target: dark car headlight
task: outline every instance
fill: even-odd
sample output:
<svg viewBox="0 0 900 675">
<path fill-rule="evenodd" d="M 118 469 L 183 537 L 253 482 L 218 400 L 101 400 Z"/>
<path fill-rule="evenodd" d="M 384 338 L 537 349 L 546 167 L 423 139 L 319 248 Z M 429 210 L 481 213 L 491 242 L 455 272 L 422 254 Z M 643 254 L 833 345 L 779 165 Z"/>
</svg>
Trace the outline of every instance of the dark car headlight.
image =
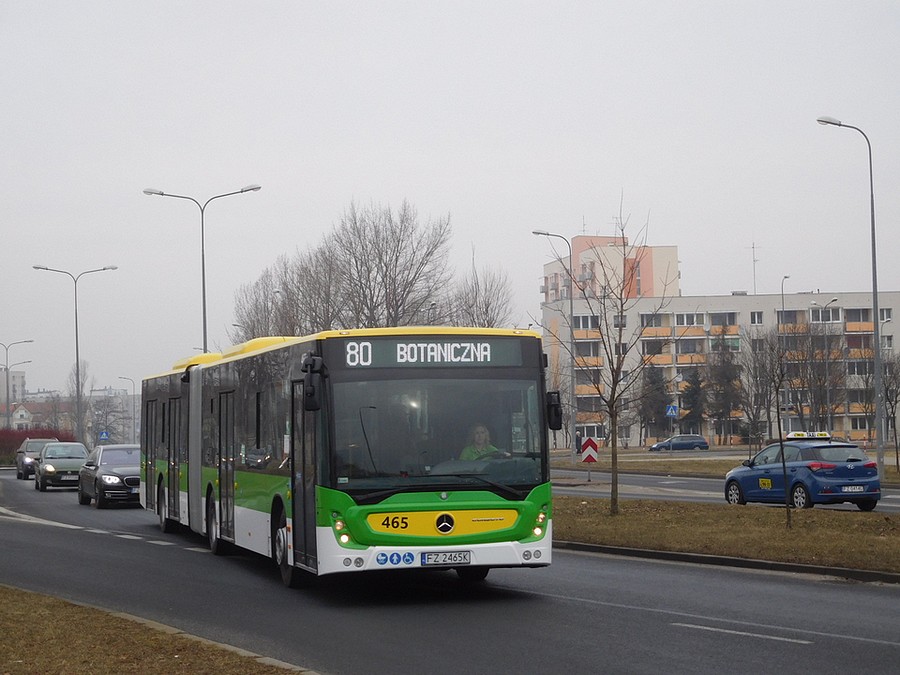
<svg viewBox="0 0 900 675">
<path fill-rule="evenodd" d="M 24 457 L 23 462 L 25 464 L 33 464 L 34 462 L 33 458 L 29 457 L 25 456 L 27 457 Z"/>
<path fill-rule="evenodd" d="M 106 474 L 101 476 L 101 480 L 108 485 L 119 485 L 123 483 L 120 477 L 115 475 Z"/>
</svg>

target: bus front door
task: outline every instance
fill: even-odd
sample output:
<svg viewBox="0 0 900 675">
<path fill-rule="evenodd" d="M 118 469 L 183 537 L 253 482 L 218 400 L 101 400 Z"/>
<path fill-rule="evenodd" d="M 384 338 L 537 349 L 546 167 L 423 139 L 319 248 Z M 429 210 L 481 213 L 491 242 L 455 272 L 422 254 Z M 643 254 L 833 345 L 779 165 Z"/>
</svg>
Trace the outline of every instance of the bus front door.
<svg viewBox="0 0 900 675">
<path fill-rule="evenodd" d="M 318 413 L 305 411 L 303 405 L 304 382 L 300 381 L 293 382 L 291 447 L 293 496 L 292 505 L 294 563 L 314 572 L 317 568 L 315 505 L 316 467 L 316 427 L 318 420 Z"/>
</svg>

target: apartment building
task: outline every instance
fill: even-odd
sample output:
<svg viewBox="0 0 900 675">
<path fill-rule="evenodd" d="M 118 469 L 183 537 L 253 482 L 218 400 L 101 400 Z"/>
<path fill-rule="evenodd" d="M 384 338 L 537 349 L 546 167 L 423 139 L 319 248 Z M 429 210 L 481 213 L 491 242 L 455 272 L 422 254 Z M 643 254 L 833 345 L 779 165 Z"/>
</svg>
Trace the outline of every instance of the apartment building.
<svg viewBox="0 0 900 675">
<path fill-rule="evenodd" d="M 577 406 L 576 431 L 581 437 L 609 438 L 615 432 L 623 445 L 638 445 L 670 433 L 701 433 L 715 442 L 735 442 L 748 432 L 752 417 L 759 437 L 770 438 L 779 431 L 825 430 L 863 443 L 873 436 L 874 412 L 873 384 L 876 317 L 872 317 L 871 292 L 812 292 L 755 295 L 737 291 L 725 296 L 681 296 L 679 291 L 676 247 L 631 248 L 619 238 L 573 237 L 575 279 L 571 323 L 567 256 L 544 266 L 542 324 L 550 365 L 550 386 L 559 389 L 567 400 L 574 360 Z M 711 367 L 725 350 L 748 376 L 753 353 L 765 349 L 766 340 L 776 340 L 786 373 L 776 398 L 766 400 L 762 424 L 759 409 L 752 414 L 736 405 L 728 419 L 689 419 L 683 396 L 695 374 L 708 383 Z M 609 384 L 609 354 L 624 354 L 626 375 L 642 363 L 658 368 L 669 398 L 651 425 L 640 419 L 632 402 L 641 396 L 636 382 L 623 397 L 618 430 L 610 430 L 601 394 Z M 895 350 L 893 312 L 900 307 L 900 292 L 880 292 L 878 326 L 885 369 L 892 369 Z M 885 411 L 887 435 L 892 433 L 892 411 L 888 399 Z M 623 270 L 624 276 L 612 276 L 600 264 Z M 574 337 L 574 359 L 568 346 Z M 597 253 L 610 252 L 606 261 Z M 885 386 L 893 380 L 885 375 Z"/>
</svg>

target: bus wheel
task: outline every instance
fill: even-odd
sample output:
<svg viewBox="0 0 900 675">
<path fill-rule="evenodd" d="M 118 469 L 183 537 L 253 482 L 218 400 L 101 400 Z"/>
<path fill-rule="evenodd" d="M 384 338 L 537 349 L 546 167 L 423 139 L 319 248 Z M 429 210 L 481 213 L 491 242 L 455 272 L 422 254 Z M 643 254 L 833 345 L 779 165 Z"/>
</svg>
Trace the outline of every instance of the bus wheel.
<svg viewBox="0 0 900 675">
<path fill-rule="evenodd" d="M 288 560 L 289 538 L 286 515 L 283 508 L 279 508 L 272 520 L 272 558 L 279 569 L 282 581 L 288 588 L 300 588 L 308 575 L 303 571 L 291 565 Z"/>
<path fill-rule="evenodd" d="M 216 512 L 216 505 L 211 493 L 207 498 L 206 515 L 206 529 L 209 547 L 211 552 L 215 555 L 224 555 L 225 551 L 225 543 L 219 537 L 219 530 Z"/>
<path fill-rule="evenodd" d="M 166 496 L 162 483 L 160 483 L 157 492 L 157 497 L 156 508 L 159 521 L 160 530 L 164 533 L 171 533 L 175 529 L 173 521 L 168 518 Z M 97 494 L 97 507 L 101 509 L 99 491 Z"/>
<path fill-rule="evenodd" d="M 484 581 L 488 574 L 490 568 L 486 566 L 474 566 L 470 567 L 461 567 L 455 568 L 458 576 L 463 582 L 471 583 Z"/>
</svg>

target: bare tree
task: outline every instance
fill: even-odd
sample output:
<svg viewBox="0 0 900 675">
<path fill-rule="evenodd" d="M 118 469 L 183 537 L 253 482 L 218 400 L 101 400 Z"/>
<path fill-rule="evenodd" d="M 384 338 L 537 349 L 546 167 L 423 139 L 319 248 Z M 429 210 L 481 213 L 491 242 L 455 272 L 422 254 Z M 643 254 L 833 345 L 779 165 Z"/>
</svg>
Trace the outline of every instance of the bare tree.
<svg viewBox="0 0 900 675">
<path fill-rule="evenodd" d="M 353 203 L 346 211 L 334 236 L 342 284 L 347 300 L 347 322 L 362 327 L 407 325 L 440 294 L 450 279 L 447 256 L 451 231 L 449 217 L 420 226 L 417 211 L 405 200 L 396 215 L 390 209 L 374 206 L 361 210 Z"/>
<path fill-rule="evenodd" d="M 512 289 L 507 275 L 504 271 L 487 268 L 477 269 L 473 249 L 471 270 L 458 284 L 451 300 L 453 309 L 453 324 L 477 327 L 499 327 L 509 322 L 512 312 Z"/>
<path fill-rule="evenodd" d="M 897 419 L 897 409 L 900 402 L 900 355 L 892 351 L 885 355 L 883 363 L 884 369 L 883 382 L 885 408 L 890 430 L 893 437 L 895 452 L 895 466 L 900 473 L 900 446 L 898 442 L 896 423 Z"/>
<path fill-rule="evenodd" d="M 638 418 L 630 407 L 640 399 L 644 368 L 652 365 L 652 355 L 641 354 L 639 349 L 642 332 L 642 326 L 627 327 L 625 319 L 630 309 L 640 302 L 647 302 L 637 292 L 641 263 L 648 254 L 646 246 L 647 222 L 639 229 L 634 243 L 630 243 L 626 235 L 629 220 L 623 214 L 622 203 L 615 219 L 616 235 L 612 244 L 591 252 L 599 261 L 589 279 L 577 282 L 573 270 L 568 271 L 572 286 L 570 292 L 578 291 L 590 314 L 597 317 L 597 325 L 586 330 L 589 339 L 599 341 L 605 367 L 596 369 L 596 375 L 575 382 L 590 385 L 601 402 L 609 423 L 611 471 L 610 513 L 615 516 L 619 511 L 618 488 L 618 439 L 621 423 L 633 424 Z M 553 327 L 543 326 L 560 348 L 573 359 L 568 343 Z M 651 299 L 654 305 L 647 308 L 653 314 L 659 313 L 668 303 L 665 292 L 661 296 Z M 662 284 L 666 289 L 673 279 L 669 278 Z M 570 331 L 577 327 L 569 326 Z"/>
<path fill-rule="evenodd" d="M 777 341 L 777 332 L 773 329 L 766 333 L 756 332 L 742 335 L 744 347 L 741 351 L 739 360 L 741 367 L 740 405 L 748 421 L 750 446 L 761 448 L 764 435 L 771 438 L 773 427 L 773 411 L 777 416 L 778 404 L 778 391 L 772 386 L 773 378 L 769 370 L 771 364 L 766 352 L 766 345 Z M 762 434 L 763 423 L 766 428 L 766 433 Z"/>
</svg>

